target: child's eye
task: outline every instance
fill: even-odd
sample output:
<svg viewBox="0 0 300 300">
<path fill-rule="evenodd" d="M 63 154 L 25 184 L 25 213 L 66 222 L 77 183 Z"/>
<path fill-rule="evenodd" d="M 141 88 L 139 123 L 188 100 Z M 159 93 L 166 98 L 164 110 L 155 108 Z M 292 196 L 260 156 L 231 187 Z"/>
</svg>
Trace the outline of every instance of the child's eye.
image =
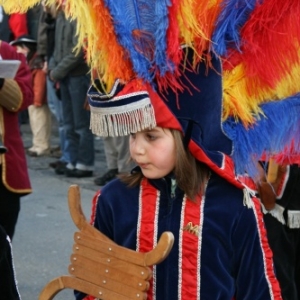
<svg viewBox="0 0 300 300">
<path fill-rule="evenodd" d="M 136 135 L 136 133 L 130 133 L 130 138 L 135 139 Z"/>
<path fill-rule="evenodd" d="M 148 133 L 146 136 L 148 140 L 152 141 L 156 139 L 156 136 L 153 135 Z"/>
</svg>

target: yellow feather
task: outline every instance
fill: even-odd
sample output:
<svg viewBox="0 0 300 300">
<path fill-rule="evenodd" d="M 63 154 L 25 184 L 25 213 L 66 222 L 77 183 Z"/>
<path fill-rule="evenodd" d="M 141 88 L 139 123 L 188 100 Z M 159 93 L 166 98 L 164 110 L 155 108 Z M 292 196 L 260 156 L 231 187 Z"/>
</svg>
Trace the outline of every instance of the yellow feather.
<svg viewBox="0 0 300 300">
<path fill-rule="evenodd" d="M 189 0 L 184 0 L 179 3 L 181 4 L 180 5 L 179 12 L 177 17 L 181 36 L 182 40 L 183 38 L 184 43 L 192 47 L 196 37 L 200 36 L 201 37 L 205 39 L 209 39 L 208 38 L 203 31 L 200 25 L 198 24 L 200 23 L 198 17 L 199 9 L 200 5 L 197 3 L 201 1 Z"/>
<path fill-rule="evenodd" d="M 254 115 L 257 116 L 262 112 L 258 106 L 261 101 L 266 97 L 265 91 L 260 91 L 255 95 L 249 93 L 249 89 L 247 87 L 247 79 L 245 75 L 244 65 L 240 64 L 230 71 L 224 71 L 223 78 L 223 119 L 226 120 L 230 116 L 232 116 L 236 119 L 241 119 L 246 126 L 254 122 Z"/>
<path fill-rule="evenodd" d="M 2 0 L 0 3 L 6 13 L 10 14 L 13 13 L 23 13 L 27 12 L 28 9 L 34 6 L 41 1 L 39 0 Z"/>
<path fill-rule="evenodd" d="M 68 1 L 70 15 L 77 20 L 80 25 L 77 29 L 80 44 L 78 46 L 86 48 L 86 58 L 93 71 L 91 76 L 95 75 L 105 81 L 108 90 L 112 86 L 117 78 L 118 78 L 126 82 L 133 77 L 133 71 L 128 59 L 125 59 L 124 50 L 117 40 L 109 13 L 102 0 L 87 0 L 85 1 L 73 0 Z M 99 13 L 101 13 L 102 18 L 99 18 Z"/>
<path fill-rule="evenodd" d="M 254 117 L 259 117 L 262 112 L 259 106 L 260 104 L 272 101 L 281 100 L 297 93 L 300 89 L 300 63 L 291 65 L 289 73 L 279 81 L 275 88 L 271 88 L 267 86 L 263 86 L 257 77 L 250 78 L 246 76 L 244 67 L 241 63 L 232 70 L 223 72 L 223 119 L 226 120 L 229 116 L 233 116 L 236 119 L 240 119 L 247 127 L 255 121 Z M 299 59 L 300 57 L 300 50 L 299 52 Z"/>
<path fill-rule="evenodd" d="M 278 99 L 282 99 L 290 96 L 300 91 L 300 64 L 295 64 L 293 67 L 292 66 L 288 75 L 286 78 L 282 79 L 276 87 L 276 91 L 275 92 Z"/>
<path fill-rule="evenodd" d="M 221 7 L 220 2 L 221 4 L 222 0 L 182 0 L 180 2 L 179 13 L 177 14 L 177 18 L 180 32 L 181 42 L 188 45 L 193 49 L 195 53 L 194 62 L 195 64 L 201 60 L 202 55 L 205 50 L 209 49 L 211 42 L 211 38 L 214 27 L 215 21 L 220 11 Z"/>
</svg>

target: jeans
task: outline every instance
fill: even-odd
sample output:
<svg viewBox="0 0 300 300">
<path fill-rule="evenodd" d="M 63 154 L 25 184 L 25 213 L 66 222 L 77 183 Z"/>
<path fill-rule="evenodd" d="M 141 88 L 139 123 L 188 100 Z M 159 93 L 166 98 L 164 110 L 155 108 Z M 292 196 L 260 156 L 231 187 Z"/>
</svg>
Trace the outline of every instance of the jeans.
<svg viewBox="0 0 300 300">
<path fill-rule="evenodd" d="M 61 155 L 60 161 L 65 162 L 70 162 L 70 156 L 68 152 L 67 151 L 67 143 L 68 143 L 65 137 L 65 132 L 63 118 L 62 105 L 62 101 L 58 99 L 58 98 L 55 91 L 54 84 L 47 76 L 47 92 L 48 106 L 50 110 L 55 117 L 57 121 L 58 125 L 58 129 L 60 144 L 60 148 L 62 152 L 62 157 Z"/>
<path fill-rule="evenodd" d="M 93 170 L 94 164 L 94 136 L 89 128 L 90 124 L 90 112 L 84 108 L 87 93 L 90 83 L 90 77 L 86 74 L 81 76 L 67 76 L 62 80 L 60 81 L 60 85 L 62 104 L 63 111 L 64 127 L 68 143 L 67 148 L 70 155 L 70 162 L 73 168 L 74 167 L 81 170 Z"/>
</svg>

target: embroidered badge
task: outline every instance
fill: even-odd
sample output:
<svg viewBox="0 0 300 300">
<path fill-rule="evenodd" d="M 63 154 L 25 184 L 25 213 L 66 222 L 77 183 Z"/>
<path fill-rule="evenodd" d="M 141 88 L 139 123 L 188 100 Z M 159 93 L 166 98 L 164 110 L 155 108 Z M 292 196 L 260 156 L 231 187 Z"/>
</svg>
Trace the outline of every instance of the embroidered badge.
<svg viewBox="0 0 300 300">
<path fill-rule="evenodd" d="M 192 221 L 191 223 L 190 221 L 183 229 L 183 231 L 187 231 L 192 234 L 196 236 L 199 236 L 199 225 L 193 225 Z"/>
</svg>

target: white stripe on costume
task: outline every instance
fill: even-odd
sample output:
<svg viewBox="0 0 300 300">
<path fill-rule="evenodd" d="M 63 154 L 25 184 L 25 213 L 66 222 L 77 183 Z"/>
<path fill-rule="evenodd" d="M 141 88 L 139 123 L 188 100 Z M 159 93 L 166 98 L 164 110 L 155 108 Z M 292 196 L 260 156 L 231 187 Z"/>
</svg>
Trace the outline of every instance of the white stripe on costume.
<svg viewBox="0 0 300 300">
<path fill-rule="evenodd" d="M 160 200 L 160 191 L 157 191 L 157 198 L 155 212 L 154 229 L 153 244 L 155 248 L 157 244 L 158 220 L 158 216 Z M 156 280 L 157 282 L 156 272 L 157 268 L 156 265 L 154 265 L 152 270 L 153 274 L 153 300 L 157 299 L 156 298 Z"/>
<path fill-rule="evenodd" d="M 141 226 L 142 212 L 142 201 L 143 187 L 144 186 L 140 185 L 139 198 L 139 208 L 138 217 L 137 230 L 136 247 L 136 251 L 139 252 L 140 252 L 140 237 Z"/>
<path fill-rule="evenodd" d="M 201 271 L 201 262 L 202 244 L 202 236 L 204 220 L 204 212 L 205 200 L 205 196 L 203 196 L 200 205 L 200 219 L 199 230 L 198 249 L 198 257 L 197 268 L 198 272 L 197 277 L 197 282 L 198 287 L 197 292 L 197 300 L 200 300 L 200 295 L 201 277 L 200 275 Z"/>
<path fill-rule="evenodd" d="M 182 286 L 182 243 L 183 237 L 184 219 L 184 213 L 187 199 L 185 194 L 182 205 L 180 222 L 179 233 L 179 248 L 178 246 L 179 251 L 178 255 L 179 259 L 178 264 L 178 300 L 181 300 L 182 298 L 182 292 L 181 294 Z"/>
</svg>

